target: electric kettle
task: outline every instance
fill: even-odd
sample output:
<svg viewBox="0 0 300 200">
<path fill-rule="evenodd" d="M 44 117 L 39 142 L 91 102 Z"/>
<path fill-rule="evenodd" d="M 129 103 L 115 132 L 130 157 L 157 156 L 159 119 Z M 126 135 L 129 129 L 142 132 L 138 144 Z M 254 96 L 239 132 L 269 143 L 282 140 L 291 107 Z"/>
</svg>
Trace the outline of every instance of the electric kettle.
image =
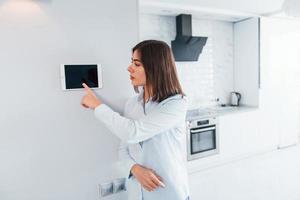
<svg viewBox="0 0 300 200">
<path fill-rule="evenodd" d="M 239 103 L 241 99 L 241 94 L 237 92 L 231 92 L 231 106 L 239 106 Z"/>
</svg>

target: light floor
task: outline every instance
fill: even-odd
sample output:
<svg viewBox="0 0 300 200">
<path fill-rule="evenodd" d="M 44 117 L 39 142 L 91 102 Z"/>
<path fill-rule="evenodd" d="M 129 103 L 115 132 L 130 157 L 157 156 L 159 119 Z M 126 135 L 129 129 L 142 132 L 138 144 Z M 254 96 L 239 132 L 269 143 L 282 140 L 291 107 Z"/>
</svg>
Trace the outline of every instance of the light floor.
<svg viewBox="0 0 300 200">
<path fill-rule="evenodd" d="M 300 200 L 300 145 L 298 145 L 283 149 L 273 151 L 246 159 L 207 170 L 202 171 L 198 173 L 193 174 L 190 178 L 191 196 L 191 200 Z"/>
</svg>

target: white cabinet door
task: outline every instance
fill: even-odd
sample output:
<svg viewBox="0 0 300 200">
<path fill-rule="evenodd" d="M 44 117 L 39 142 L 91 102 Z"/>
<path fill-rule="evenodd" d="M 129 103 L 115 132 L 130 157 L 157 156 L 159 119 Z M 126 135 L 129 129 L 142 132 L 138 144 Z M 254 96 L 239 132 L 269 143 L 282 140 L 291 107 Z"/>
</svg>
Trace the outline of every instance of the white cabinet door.
<svg viewBox="0 0 300 200">
<path fill-rule="evenodd" d="M 261 79 L 260 102 L 260 106 L 265 119 L 276 128 L 273 130 L 278 130 L 279 137 L 278 146 L 280 148 L 292 145 L 297 143 L 300 135 L 300 54 L 300 22 L 292 20 L 271 18 L 262 18 L 261 21 Z"/>
<path fill-rule="evenodd" d="M 278 141 L 278 135 L 272 128 L 270 124 L 266 124 L 261 116 L 261 111 L 259 110 L 252 111 L 232 114 L 233 115 L 224 115 L 219 118 L 220 141 L 220 151 L 223 157 L 227 159 L 237 159 L 246 156 L 251 155 L 270 150 L 276 149 Z"/>
<path fill-rule="evenodd" d="M 251 106 L 258 106 L 259 92 L 258 88 L 259 88 L 259 18 L 252 18 L 240 22 L 234 23 L 234 90 L 242 93 L 241 104 Z"/>
</svg>

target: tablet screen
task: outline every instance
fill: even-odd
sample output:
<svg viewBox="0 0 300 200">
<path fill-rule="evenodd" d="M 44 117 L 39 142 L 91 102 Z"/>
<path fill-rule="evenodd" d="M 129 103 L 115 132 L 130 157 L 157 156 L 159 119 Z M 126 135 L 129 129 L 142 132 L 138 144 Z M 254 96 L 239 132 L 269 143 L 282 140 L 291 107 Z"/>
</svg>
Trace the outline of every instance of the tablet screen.
<svg viewBox="0 0 300 200">
<path fill-rule="evenodd" d="M 82 83 L 86 83 L 89 87 L 98 87 L 98 76 L 97 65 L 95 64 L 87 65 L 64 65 L 65 71 L 66 90 L 67 89 L 83 88 Z"/>
</svg>

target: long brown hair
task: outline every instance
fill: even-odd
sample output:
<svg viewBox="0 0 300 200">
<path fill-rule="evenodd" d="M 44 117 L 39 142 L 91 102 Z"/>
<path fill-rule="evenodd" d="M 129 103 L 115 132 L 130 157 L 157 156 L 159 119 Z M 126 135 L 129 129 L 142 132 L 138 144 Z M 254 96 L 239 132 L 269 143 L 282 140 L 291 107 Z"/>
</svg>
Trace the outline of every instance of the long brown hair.
<svg viewBox="0 0 300 200">
<path fill-rule="evenodd" d="M 144 67 L 146 76 L 146 83 L 147 89 L 151 88 L 152 101 L 160 102 L 167 98 L 176 94 L 180 94 L 183 96 L 185 95 L 182 90 L 181 86 L 178 79 L 174 58 L 172 51 L 168 44 L 162 41 L 154 40 L 146 40 L 139 43 L 134 47 L 133 46 L 132 52 L 136 51 L 136 50 L 140 53 L 141 57 L 141 61 Z"/>
</svg>

